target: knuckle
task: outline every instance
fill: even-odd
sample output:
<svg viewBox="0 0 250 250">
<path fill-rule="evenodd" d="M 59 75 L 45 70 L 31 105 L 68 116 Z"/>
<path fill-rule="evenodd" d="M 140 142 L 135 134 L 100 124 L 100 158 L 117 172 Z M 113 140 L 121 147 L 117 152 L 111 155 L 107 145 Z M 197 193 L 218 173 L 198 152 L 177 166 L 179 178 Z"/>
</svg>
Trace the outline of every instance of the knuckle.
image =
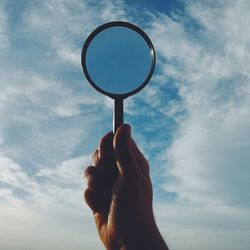
<svg viewBox="0 0 250 250">
<path fill-rule="evenodd" d="M 95 170 L 96 169 L 92 166 L 87 167 L 84 171 L 84 177 L 87 177 L 94 174 Z"/>
<path fill-rule="evenodd" d="M 84 190 L 83 195 L 83 199 L 88 205 L 91 197 L 92 194 L 93 196 L 93 191 L 89 188 L 88 188 Z"/>
<path fill-rule="evenodd" d="M 101 184 L 99 184 L 100 180 L 99 182 L 99 177 L 97 173 L 95 172 L 97 171 L 92 172 L 92 167 L 90 171 L 87 171 L 87 175 L 86 173 L 85 177 L 87 189 L 88 188 L 92 190 L 97 190 L 99 185 Z"/>
<path fill-rule="evenodd" d="M 87 180 L 87 186 L 93 189 L 96 187 L 96 179 L 92 176 L 90 176 Z"/>
<path fill-rule="evenodd" d="M 90 189 L 88 188 L 86 188 L 83 193 L 83 199 L 86 200 L 87 200 L 87 199 L 89 195 Z"/>
</svg>

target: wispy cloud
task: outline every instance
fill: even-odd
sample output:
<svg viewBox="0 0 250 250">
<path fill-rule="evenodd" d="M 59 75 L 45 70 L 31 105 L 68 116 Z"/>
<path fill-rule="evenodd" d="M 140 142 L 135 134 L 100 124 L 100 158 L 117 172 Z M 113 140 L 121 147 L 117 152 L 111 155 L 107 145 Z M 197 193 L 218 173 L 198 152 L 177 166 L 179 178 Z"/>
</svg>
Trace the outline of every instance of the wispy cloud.
<svg viewBox="0 0 250 250">
<path fill-rule="evenodd" d="M 0 25 L 1 23 L 0 28 L 0 50 L 5 48 L 8 44 L 7 26 L 8 18 L 6 14 L 5 9 L 3 3 L 0 3 Z"/>
<path fill-rule="evenodd" d="M 0 246 L 7 250 L 26 246 L 38 249 L 37 242 L 44 242 L 43 249 L 83 249 L 101 249 L 101 243 L 96 241 L 97 235 L 87 207 L 82 204 L 82 167 L 89 165 L 90 153 L 97 145 L 99 137 L 111 128 L 112 100 L 104 98 L 93 90 L 83 78 L 80 63 L 81 46 L 87 35 L 99 24 L 116 19 L 131 20 L 147 30 L 156 48 L 158 62 L 155 76 L 149 86 L 135 97 L 126 100 L 126 121 L 133 123 L 133 133 L 138 143 L 149 159 L 156 194 L 155 211 L 158 224 L 173 249 L 234 249 L 239 246 L 245 250 L 249 248 L 249 195 L 246 191 L 249 187 L 250 112 L 249 57 L 249 16 L 247 11 L 250 7 L 248 1 L 217 1 L 212 4 L 190 0 L 182 10 L 166 14 L 144 10 L 137 15 L 132 7 L 119 0 L 88 1 L 46 0 L 20 5 L 13 11 L 10 4 L 0 4 L 0 46 L 1 52 L 0 91 L 0 171 L 0 201 L 1 207 Z M 19 242 L 19 247 L 12 243 L 13 237 Z M 11 13 L 18 13 L 16 22 Z"/>
<path fill-rule="evenodd" d="M 157 211 L 157 222 L 160 228 L 168 242 L 171 249 L 186 249 L 190 250 L 195 249 L 201 249 L 208 250 L 212 247 L 220 249 L 233 249 L 236 245 L 241 246 L 242 249 L 247 249 L 249 245 L 249 237 L 250 229 L 249 231 L 250 216 L 249 209 L 225 206 L 221 205 L 217 206 L 205 205 L 207 206 L 189 205 L 187 203 L 175 204 L 170 204 L 158 203 L 155 207 L 155 211 Z"/>
<path fill-rule="evenodd" d="M 250 20 L 246 11 L 250 7 L 248 1 L 235 2 L 231 1 L 219 1 L 212 5 L 195 1 L 190 1 L 182 15 L 174 14 L 175 19 L 163 14 L 156 14 L 153 18 L 152 27 L 150 32 L 157 50 L 161 64 L 159 77 L 160 83 L 154 93 L 162 92 L 162 84 L 167 85 L 170 79 L 177 86 L 179 98 L 176 102 L 181 113 L 181 119 L 176 120 L 178 128 L 174 133 L 172 144 L 163 154 L 163 161 L 166 178 L 162 185 L 163 190 L 176 194 L 176 203 L 179 208 L 173 208 L 177 213 L 175 217 L 170 206 L 166 205 L 161 208 L 164 217 L 158 222 L 163 224 L 165 214 L 170 212 L 176 223 L 180 217 L 181 228 L 174 228 L 178 224 L 170 225 L 171 218 L 165 222 L 165 229 L 170 237 L 170 243 L 175 247 L 193 249 L 199 248 L 208 249 L 214 247 L 221 249 L 229 249 L 238 242 L 243 241 L 242 248 L 246 250 L 249 243 L 249 193 L 249 161 L 250 139 L 249 135 L 250 123 L 250 109 L 249 66 L 250 60 L 248 50 L 249 33 L 248 28 Z M 152 106 L 160 107 L 162 102 L 156 99 L 149 98 L 148 103 Z M 181 229 L 185 230 L 180 235 L 185 235 L 183 244 L 177 244 Z M 186 210 L 189 214 L 182 217 Z M 184 222 L 189 218 L 191 223 Z M 161 213 L 159 208 L 155 213 Z M 199 219 L 196 214 L 202 215 Z"/>
<path fill-rule="evenodd" d="M 83 78 L 80 63 L 80 49 L 85 38 L 94 27 L 108 20 L 121 18 L 124 14 L 122 1 L 102 1 L 96 4 L 84 1 L 35 1 L 29 4 L 1 4 L 0 13 L 1 26 L 0 35 L 1 49 L 0 72 L 1 87 L 0 98 L 1 102 L 0 113 L 0 147 L 1 151 L 0 160 L 0 201 L 1 207 L 0 248 L 9 249 L 24 247 L 32 247 L 36 249 L 39 242 L 44 241 L 43 249 L 69 249 L 73 247 L 80 250 L 83 246 L 89 249 L 101 248 L 101 243 L 96 242 L 95 228 L 87 207 L 82 202 L 83 181 L 82 176 L 83 168 L 90 164 L 89 160 L 91 152 L 96 146 L 98 141 L 90 137 L 91 134 L 103 134 L 105 130 L 105 121 L 100 125 L 100 120 L 107 115 L 103 108 L 104 98 L 93 91 Z M 11 237 L 17 239 L 18 245 L 12 241 Z M 13 29 L 9 33 L 8 26 Z"/>
<path fill-rule="evenodd" d="M 23 15 L 24 26 L 22 30 L 38 34 L 39 39 L 44 39 L 44 42 L 49 45 L 50 49 L 52 49 L 59 59 L 76 66 L 76 67 L 80 67 L 80 49 L 84 40 L 93 29 L 102 23 L 119 19 L 128 19 L 125 9 L 125 5 L 123 1 L 117 0 L 107 1 L 109 0 L 102 0 L 97 3 L 89 1 L 74 0 L 70 2 L 66 0 L 60 1 L 55 1 L 47 0 L 45 1 L 39 1 L 29 7 Z"/>
<path fill-rule="evenodd" d="M 250 174 L 248 169 L 250 140 L 248 131 L 250 127 L 249 116 L 249 106 L 250 102 L 249 93 L 249 77 L 246 68 L 249 63 L 248 53 L 238 54 L 242 50 L 246 50 L 245 36 L 235 39 L 236 25 L 230 26 L 229 23 L 237 23 L 242 29 L 241 20 L 248 20 L 248 16 L 243 17 L 246 6 L 241 4 L 230 4 L 220 8 L 201 4 L 191 4 L 187 13 L 203 27 L 197 32 L 190 33 L 187 24 L 172 20 L 165 15 L 155 18 L 152 35 L 156 38 L 156 45 L 162 57 L 171 62 L 175 61 L 174 65 L 166 63 L 165 77 L 169 77 L 178 82 L 178 87 L 184 108 L 188 115 L 186 119 L 181 121 L 179 131 L 173 144 L 167 151 L 167 155 L 171 169 L 168 173 L 174 178 L 165 185 L 166 190 L 176 192 L 180 198 L 192 201 L 198 201 L 220 203 L 236 203 L 248 200 L 245 190 L 249 185 L 246 177 Z M 215 16 L 220 12 L 220 25 L 218 25 Z M 228 46 L 235 46 L 239 49 L 234 51 L 228 50 Z M 210 38 L 210 44 L 221 44 L 221 46 L 207 46 L 207 42 Z M 234 13 L 240 13 L 236 22 Z M 248 27 L 244 25 L 245 29 L 242 33 L 247 33 Z M 168 71 L 168 67 L 174 68 L 174 72 Z M 225 29 L 220 29 L 223 24 Z M 199 35 L 200 39 L 194 37 Z"/>
</svg>

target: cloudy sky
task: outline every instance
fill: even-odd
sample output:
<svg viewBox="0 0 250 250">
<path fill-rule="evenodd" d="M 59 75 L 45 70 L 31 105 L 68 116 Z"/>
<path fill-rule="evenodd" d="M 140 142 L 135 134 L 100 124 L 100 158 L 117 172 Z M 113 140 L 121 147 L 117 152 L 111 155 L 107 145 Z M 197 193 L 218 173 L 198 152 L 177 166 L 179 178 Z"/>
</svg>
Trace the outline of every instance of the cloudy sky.
<svg viewBox="0 0 250 250">
<path fill-rule="evenodd" d="M 250 18 L 249 14 L 250 4 L 249 0 L 213 0 L 209 1 L 181 0 L 137 0 L 0 0 L 0 202 L 0 250 L 76 250 L 85 249 L 90 250 L 103 249 L 96 232 L 90 211 L 82 201 L 82 191 L 85 185 L 82 178 L 83 167 L 91 164 L 90 157 L 102 135 L 112 129 L 112 101 L 96 92 L 87 82 L 82 73 L 80 61 L 81 48 L 86 38 L 94 28 L 108 21 L 121 20 L 132 22 L 145 30 L 154 43 L 158 59 L 154 76 L 150 84 L 137 95 L 126 100 L 125 120 L 132 125 L 133 136 L 149 160 L 154 188 L 154 204 L 156 220 L 163 235 L 172 250 L 216 249 L 221 250 L 248 250 L 250 243 L 250 97 Z"/>
</svg>

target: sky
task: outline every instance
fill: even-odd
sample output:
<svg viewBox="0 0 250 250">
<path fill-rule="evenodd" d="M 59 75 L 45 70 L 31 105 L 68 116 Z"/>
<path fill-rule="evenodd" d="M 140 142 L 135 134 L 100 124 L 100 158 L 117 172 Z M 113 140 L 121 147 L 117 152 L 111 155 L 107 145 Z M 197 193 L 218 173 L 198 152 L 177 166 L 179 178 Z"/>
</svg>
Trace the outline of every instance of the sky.
<svg viewBox="0 0 250 250">
<path fill-rule="evenodd" d="M 133 137 L 149 161 L 154 191 L 154 213 L 159 228 L 171 250 L 217 249 L 222 250 L 248 250 L 250 243 L 250 153 L 250 64 L 249 1 L 219 0 L 204 1 L 186 0 L 137 1 L 127 0 L 0 0 L 0 207 L 0 250 L 57 250 L 104 249 L 98 237 L 90 210 L 81 199 L 85 185 L 82 176 L 83 169 L 91 163 L 91 156 L 103 135 L 112 129 L 112 100 L 95 91 L 88 83 L 82 72 L 80 59 L 83 43 L 92 30 L 104 23 L 116 20 L 132 22 L 146 31 L 155 46 L 157 57 L 157 63 L 154 75 L 148 86 L 125 102 L 125 122 L 131 124 Z"/>
</svg>

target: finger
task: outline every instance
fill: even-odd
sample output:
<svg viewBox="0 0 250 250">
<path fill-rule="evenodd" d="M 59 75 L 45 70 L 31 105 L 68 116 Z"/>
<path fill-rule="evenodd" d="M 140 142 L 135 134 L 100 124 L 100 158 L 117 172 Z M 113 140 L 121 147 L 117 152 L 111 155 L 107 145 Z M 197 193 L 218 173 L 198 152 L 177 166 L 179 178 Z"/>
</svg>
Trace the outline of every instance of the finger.
<svg viewBox="0 0 250 250">
<path fill-rule="evenodd" d="M 129 125 L 124 124 L 119 127 L 114 137 L 113 143 L 115 155 L 116 162 L 118 169 L 119 173 L 124 176 L 128 176 L 132 177 L 133 176 L 137 176 L 139 173 L 139 168 L 133 153 L 132 148 L 131 129 Z"/>
<path fill-rule="evenodd" d="M 86 189 L 84 193 L 84 199 L 86 203 L 92 211 L 94 215 L 96 225 L 98 229 L 98 231 L 100 231 L 103 225 L 106 223 L 107 219 L 106 213 L 103 213 L 103 203 L 99 198 L 92 190 L 88 189 Z"/>
<path fill-rule="evenodd" d="M 97 213 L 99 212 L 95 213 L 94 212 L 94 216 L 95 222 L 99 233 L 100 232 L 101 234 L 102 230 L 104 224 L 106 226 L 108 218 L 107 214 L 103 213 Z"/>
<path fill-rule="evenodd" d="M 132 140 L 132 150 L 139 166 L 142 172 L 146 177 L 150 178 L 150 172 L 149 165 L 147 160 L 141 152 L 133 139 Z"/>
<path fill-rule="evenodd" d="M 103 196 L 107 195 L 108 191 L 109 191 L 110 187 L 109 181 L 104 177 L 103 176 L 102 172 L 97 168 L 93 166 L 90 166 L 85 170 L 84 175 L 85 178 L 87 183 L 87 187 L 99 195 Z"/>
<path fill-rule="evenodd" d="M 112 182 L 112 181 L 117 175 L 118 170 L 117 169 L 114 155 L 113 142 L 113 132 L 108 132 L 100 141 L 98 150 L 96 150 L 92 157 L 95 167 L 101 170 L 102 172 L 102 177 Z"/>
<path fill-rule="evenodd" d="M 98 192 L 98 183 L 100 186 L 98 172 L 96 168 L 93 166 L 89 166 L 84 172 L 84 176 L 87 182 L 87 187 L 93 191 L 96 192 Z"/>
<path fill-rule="evenodd" d="M 117 169 L 115 161 L 114 151 L 113 144 L 113 138 L 114 136 L 112 131 L 111 131 L 102 138 L 99 145 L 99 153 L 100 163 L 103 169 L 103 174 L 108 177 L 108 175 L 111 179 L 117 176 Z"/>
<path fill-rule="evenodd" d="M 112 165 L 110 164 L 116 162 L 114 161 L 113 142 L 113 134 L 114 133 L 110 132 L 106 134 L 100 141 L 98 149 L 96 150 L 92 156 L 93 165 L 97 167 L 106 167 Z"/>
<path fill-rule="evenodd" d="M 110 160 L 114 159 L 113 144 L 113 138 L 114 136 L 112 131 L 111 131 L 105 135 L 100 141 L 99 146 L 99 159 L 103 161 L 110 161 Z"/>
<path fill-rule="evenodd" d="M 100 205 L 101 207 L 101 203 L 99 199 L 99 198 L 95 192 L 89 188 L 87 188 L 84 193 L 84 199 L 86 203 L 90 208 L 93 212 L 94 213 L 98 212 L 98 210 L 99 212 L 101 208 Z"/>
<path fill-rule="evenodd" d="M 95 166 L 89 166 L 84 170 L 83 174 L 83 178 L 84 176 L 85 178 L 89 175 L 91 175 L 95 174 L 96 170 L 94 167 Z"/>
<path fill-rule="evenodd" d="M 98 168 L 97 168 L 93 166 L 89 166 L 84 172 L 84 176 L 87 184 L 86 186 L 94 192 L 104 199 L 106 199 L 110 196 L 114 177 L 106 174 L 106 173 Z"/>
<path fill-rule="evenodd" d="M 99 167 L 97 166 L 100 165 L 99 153 L 99 149 L 96 149 L 92 156 L 92 162 L 95 167 Z"/>
</svg>

